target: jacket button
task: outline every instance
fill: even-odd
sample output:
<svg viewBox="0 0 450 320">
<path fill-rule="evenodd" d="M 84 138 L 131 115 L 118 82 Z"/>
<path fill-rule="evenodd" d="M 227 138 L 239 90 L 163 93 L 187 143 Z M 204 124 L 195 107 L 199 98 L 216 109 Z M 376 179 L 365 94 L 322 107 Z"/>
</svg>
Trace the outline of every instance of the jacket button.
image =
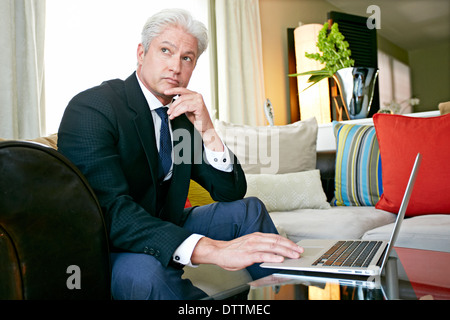
<svg viewBox="0 0 450 320">
<path fill-rule="evenodd" d="M 152 248 L 148 248 L 147 245 L 144 249 L 144 253 L 146 254 L 158 256 L 160 255 L 160 252 L 159 251 Z"/>
</svg>

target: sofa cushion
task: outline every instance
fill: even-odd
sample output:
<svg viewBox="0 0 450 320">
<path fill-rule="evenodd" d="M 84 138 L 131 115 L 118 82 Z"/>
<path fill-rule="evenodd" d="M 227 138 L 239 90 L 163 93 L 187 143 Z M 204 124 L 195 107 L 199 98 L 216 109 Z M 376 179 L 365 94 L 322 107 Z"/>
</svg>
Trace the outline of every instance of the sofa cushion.
<svg viewBox="0 0 450 320">
<path fill-rule="evenodd" d="M 431 118 L 418 118 L 398 115 L 376 114 L 373 118 L 379 143 L 382 163 L 383 193 L 376 207 L 390 212 L 397 213 L 401 203 L 403 196 L 416 156 L 419 151 L 422 155 L 422 160 L 407 211 L 405 216 L 413 216 L 427 214 L 450 213 L 450 150 L 449 146 L 450 128 L 450 114 Z"/>
<path fill-rule="evenodd" d="M 301 209 L 288 212 L 271 212 L 270 215 L 273 220 L 275 225 L 290 239 L 295 242 L 305 239 L 314 239 L 318 238 L 331 239 L 345 238 L 350 239 L 359 239 L 369 230 L 395 222 L 395 215 L 385 211 L 375 209 L 375 207 L 331 207 L 331 209 L 324 210 L 306 209 Z"/>
<path fill-rule="evenodd" d="M 450 252 L 450 215 L 438 214 L 432 214 L 428 215 L 418 216 L 407 218 L 404 220 L 401 226 L 400 233 L 396 242 L 395 246 L 428 250 Z M 371 240 L 376 239 L 389 239 L 394 224 L 390 224 L 367 231 L 364 235 L 363 239 Z"/>
<path fill-rule="evenodd" d="M 57 134 L 51 134 L 51 135 L 43 137 L 39 137 L 34 139 L 26 140 L 20 140 L 23 141 L 27 141 L 36 143 L 50 147 L 56 150 L 57 148 L 57 141 L 58 137 Z M 5 141 L 14 140 L 12 139 L 6 139 L 0 138 L 0 141 Z"/>
<path fill-rule="evenodd" d="M 202 186 L 193 180 L 190 180 L 190 185 L 188 195 L 189 202 L 191 207 L 206 205 L 215 202 L 212 198 L 207 190 L 202 187 Z"/>
<path fill-rule="evenodd" d="M 336 155 L 335 184 L 335 196 L 331 203 L 338 206 L 374 206 L 378 202 L 383 191 L 381 169 L 381 161 L 379 148 L 374 125 L 365 125 L 345 124 L 334 122 L 334 131 L 337 146 Z"/>
<path fill-rule="evenodd" d="M 280 174 L 246 174 L 247 182 L 247 190 L 246 197 L 254 196 L 259 198 L 265 204 L 266 208 L 269 212 L 274 211 L 287 211 L 304 208 L 329 209 L 330 205 L 327 201 L 326 196 L 323 190 L 320 178 L 320 171 L 316 169 L 308 171 Z"/>
<path fill-rule="evenodd" d="M 440 114 L 442 115 L 449 114 L 450 112 L 450 101 L 446 101 L 448 102 L 443 102 L 438 105 L 439 111 L 440 109 Z"/>
<path fill-rule="evenodd" d="M 264 173 L 267 174 L 277 174 L 313 170 L 316 168 L 316 145 L 318 129 L 318 125 L 315 118 L 311 118 L 303 121 L 299 121 L 292 124 L 281 126 L 264 126 L 258 127 L 233 124 L 217 120 L 215 126 L 219 134 L 223 141 L 238 158 L 245 173 L 254 174 Z"/>
</svg>

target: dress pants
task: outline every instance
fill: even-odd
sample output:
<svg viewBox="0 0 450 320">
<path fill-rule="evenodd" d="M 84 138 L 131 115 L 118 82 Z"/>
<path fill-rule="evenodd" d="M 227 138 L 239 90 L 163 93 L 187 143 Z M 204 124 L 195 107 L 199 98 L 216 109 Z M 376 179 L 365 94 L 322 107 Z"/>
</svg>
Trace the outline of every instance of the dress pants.
<svg viewBox="0 0 450 320">
<path fill-rule="evenodd" d="M 168 300 L 186 299 L 186 300 L 203 298 L 207 295 L 201 290 L 192 285 L 190 280 L 182 279 L 183 270 L 178 269 L 171 266 L 163 267 L 155 257 L 146 254 L 132 253 L 111 253 L 112 271 L 111 291 L 114 299 L 122 299 L 141 300 L 146 299 L 155 300 L 159 299 Z M 255 232 L 272 233 L 278 233 L 263 203 L 258 198 L 250 197 L 232 202 L 220 202 L 194 208 L 183 227 L 192 232 L 204 235 L 212 239 L 227 241 Z M 253 280 L 272 274 L 271 270 L 263 269 L 256 264 L 247 268 Z"/>
</svg>

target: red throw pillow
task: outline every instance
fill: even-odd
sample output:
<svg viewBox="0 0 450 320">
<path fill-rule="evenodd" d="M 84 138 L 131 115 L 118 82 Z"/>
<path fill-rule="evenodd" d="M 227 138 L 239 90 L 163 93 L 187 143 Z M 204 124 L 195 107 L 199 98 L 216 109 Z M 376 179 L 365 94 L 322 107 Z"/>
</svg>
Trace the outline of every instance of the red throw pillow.
<svg viewBox="0 0 450 320">
<path fill-rule="evenodd" d="M 188 198 L 187 198 L 185 203 L 185 207 L 183 208 L 188 208 L 192 207 L 192 206 Z"/>
<path fill-rule="evenodd" d="M 428 214 L 450 213 L 450 114 L 442 116 L 427 118 L 420 118 L 397 115 L 381 114 L 376 114 L 373 118 L 380 149 L 382 167 L 383 193 L 375 208 L 394 213 L 398 212 L 415 159 L 418 152 L 422 153 L 422 161 L 407 211 L 405 216 L 414 216 Z"/>
</svg>

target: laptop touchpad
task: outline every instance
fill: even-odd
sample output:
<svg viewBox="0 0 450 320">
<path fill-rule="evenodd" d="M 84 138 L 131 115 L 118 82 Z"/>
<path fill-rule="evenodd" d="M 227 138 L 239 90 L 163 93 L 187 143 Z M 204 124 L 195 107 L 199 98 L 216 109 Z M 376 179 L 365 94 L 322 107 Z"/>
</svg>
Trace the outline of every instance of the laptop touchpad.
<svg viewBox="0 0 450 320">
<path fill-rule="evenodd" d="M 304 251 L 301 256 L 303 257 L 316 256 L 322 251 L 325 249 L 322 247 L 303 247 Z"/>
</svg>

